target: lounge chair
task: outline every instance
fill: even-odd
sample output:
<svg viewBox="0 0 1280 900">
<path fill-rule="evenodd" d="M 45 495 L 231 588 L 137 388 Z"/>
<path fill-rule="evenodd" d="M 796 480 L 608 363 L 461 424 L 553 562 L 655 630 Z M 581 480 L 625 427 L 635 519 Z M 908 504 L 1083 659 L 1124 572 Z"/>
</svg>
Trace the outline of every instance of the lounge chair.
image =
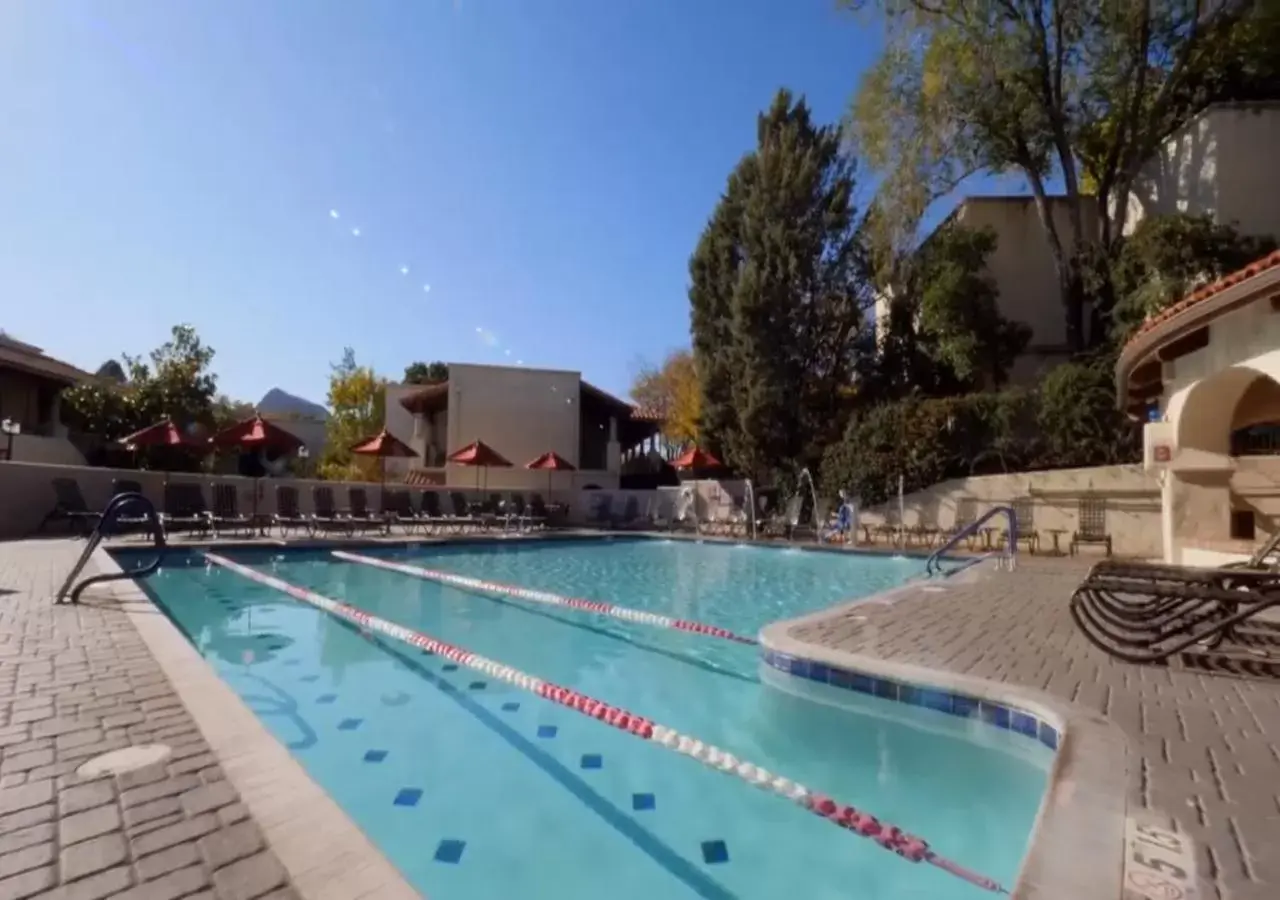
<svg viewBox="0 0 1280 900">
<path fill-rule="evenodd" d="M 189 482 L 171 482 L 165 486 L 164 495 L 163 510 L 160 517 L 167 533 L 185 530 L 189 533 L 207 534 L 211 525 L 211 514 L 206 504 L 201 485 Z"/>
<path fill-rule="evenodd" d="M 539 516 L 528 507 L 522 494 L 514 492 L 510 495 L 511 515 L 518 528 L 535 529 L 545 527 L 546 522 L 545 509 L 543 515 Z"/>
<path fill-rule="evenodd" d="M 391 532 L 392 528 L 398 525 L 408 534 L 418 527 L 425 527 L 421 519 L 413 510 L 411 497 L 408 490 L 404 488 L 384 489 L 382 497 L 382 510 L 387 532 Z"/>
<path fill-rule="evenodd" d="M 209 518 L 214 537 L 220 537 L 220 530 L 226 529 L 236 532 L 242 531 L 251 536 L 255 524 L 252 517 L 240 513 L 238 503 L 238 492 L 235 485 L 227 483 L 212 483 L 210 487 L 213 500 L 213 509 Z"/>
<path fill-rule="evenodd" d="M 951 527 L 941 530 L 939 534 L 940 542 L 945 543 L 954 539 L 965 532 L 976 524 L 977 516 L 977 502 L 975 498 L 965 497 L 957 500 L 955 520 Z M 972 550 L 979 534 L 975 531 L 969 531 L 964 538 L 968 549 Z"/>
<path fill-rule="evenodd" d="M 1016 499 L 1012 504 L 1013 514 L 1016 525 L 1016 543 L 1020 545 L 1025 543 L 1029 553 L 1033 554 L 1037 553 L 1040 547 L 1039 534 L 1035 528 L 1034 515 L 1034 503 L 1030 497 Z M 1009 537 L 1008 529 L 1003 529 L 1001 533 L 1001 542 L 1007 544 Z"/>
<path fill-rule="evenodd" d="M 332 488 L 325 486 L 316 486 L 312 488 L 313 500 L 313 512 L 311 516 L 312 532 L 319 530 L 331 531 L 336 530 L 344 531 L 348 534 L 353 533 L 354 527 L 350 517 L 339 511 L 335 502 Z"/>
<path fill-rule="evenodd" d="M 761 525 L 759 530 L 767 537 L 781 537 L 790 539 L 792 529 L 801 516 L 803 507 L 803 498 L 799 495 L 794 495 L 787 500 L 786 504 L 774 510 Z"/>
<path fill-rule="evenodd" d="M 440 494 L 433 490 L 428 490 L 421 493 L 418 514 L 424 529 L 431 529 L 434 533 L 444 529 L 458 531 L 461 527 L 454 516 L 445 513 L 441 505 Z"/>
<path fill-rule="evenodd" d="M 101 512 L 89 509 L 76 478 L 55 478 L 50 482 L 56 497 L 54 506 L 43 518 L 36 530 L 40 534 L 53 523 L 65 522 L 69 532 L 84 536 L 92 532 L 96 527 L 101 517 Z"/>
<path fill-rule="evenodd" d="M 540 521 L 544 527 L 553 525 L 553 512 L 546 504 L 543 497 L 538 493 L 534 493 L 530 495 L 529 504 L 529 512 L 534 521 Z"/>
<path fill-rule="evenodd" d="M 1070 613 L 1086 639 L 1113 657 L 1133 663 L 1165 662 L 1176 656 L 1195 665 L 1212 669 L 1242 666 L 1247 670 L 1258 664 L 1280 665 L 1280 625 L 1259 618 L 1261 614 L 1280 605 L 1280 572 L 1234 568 L 1199 569 L 1106 560 L 1095 565 L 1070 598 Z"/>
<path fill-rule="evenodd" d="M 804 510 L 803 501 L 800 505 L 800 510 L 790 522 L 789 539 L 794 540 L 805 535 L 816 541 L 822 528 L 826 524 L 829 512 L 829 501 L 818 499 L 814 508 L 812 518 L 806 518 L 803 514 Z"/>
<path fill-rule="evenodd" d="M 1107 530 L 1106 521 L 1107 506 L 1105 498 L 1094 496 L 1081 497 L 1078 506 L 1078 529 L 1073 533 L 1069 547 L 1069 553 L 1074 557 L 1081 545 L 1090 544 L 1104 545 L 1107 557 L 1112 556 L 1112 538 Z"/>
<path fill-rule="evenodd" d="M 353 528 L 358 528 L 364 531 L 378 530 L 385 531 L 387 527 L 385 520 L 379 515 L 372 511 L 369 504 L 366 489 L 353 487 L 348 489 L 348 505 L 347 516 Z"/>
<path fill-rule="evenodd" d="M 299 506 L 297 489 L 293 486 L 279 485 L 276 489 L 276 511 L 272 518 L 272 524 L 279 530 L 281 537 L 287 537 L 289 530 L 305 530 L 309 535 L 314 529 L 314 524 L 312 520 L 302 515 Z"/>
<path fill-rule="evenodd" d="M 612 527 L 623 529 L 634 529 L 644 526 L 646 522 L 645 517 L 641 512 L 638 498 L 634 495 L 628 495 L 623 505 L 622 513 L 614 518 L 612 522 Z"/>
<path fill-rule="evenodd" d="M 469 527 L 474 528 L 484 528 L 488 527 L 488 522 L 478 508 L 467 501 L 466 496 L 460 491 L 449 492 L 450 503 L 453 511 L 451 519 L 456 530 L 462 531 Z"/>
<path fill-rule="evenodd" d="M 607 493 L 601 493 L 596 497 L 592 507 L 592 511 L 587 524 L 599 528 L 609 528 L 613 526 L 614 518 L 612 507 L 612 496 Z"/>
<path fill-rule="evenodd" d="M 150 519 L 146 516 L 126 509 L 116 515 L 112 524 L 112 533 L 121 535 L 136 532 L 145 532 L 150 530 Z M 132 479 L 114 479 L 112 483 L 112 497 L 130 493 L 143 494 L 143 487 L 139 481 Z"/>
</svg>

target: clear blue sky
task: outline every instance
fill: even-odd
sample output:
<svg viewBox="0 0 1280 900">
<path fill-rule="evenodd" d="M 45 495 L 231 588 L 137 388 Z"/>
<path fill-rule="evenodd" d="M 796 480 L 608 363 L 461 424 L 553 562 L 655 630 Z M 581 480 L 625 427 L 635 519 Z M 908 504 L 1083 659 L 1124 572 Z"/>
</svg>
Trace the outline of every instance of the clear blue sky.
<svg viewBox="0 0 1280 900">
<path fill-rule="evenodd" d="M 688 341 L 687 259 L 731 169 L 754 142 L 755 116 L 781 85 L 806 95 L 821 118 L 836 121 L 878 47 L 879 35 L 866 19 L 839 12 L 831 0 L 150 0 L 9 0 L 0 14 L 0 328 L 90 370 L 123 352 L 141 353 L 159 344 L 172 324 L 190 321 L 214 349 L 222 391 L 253 402 L 274 385 L 323 403 L 330 364 L 352 345 L 359 360 L 394 378 L 413 360 L 489 361 L 581 370 L 587 379 L 624 395 L 638 359 L 655 360 Z"/>
</svg>

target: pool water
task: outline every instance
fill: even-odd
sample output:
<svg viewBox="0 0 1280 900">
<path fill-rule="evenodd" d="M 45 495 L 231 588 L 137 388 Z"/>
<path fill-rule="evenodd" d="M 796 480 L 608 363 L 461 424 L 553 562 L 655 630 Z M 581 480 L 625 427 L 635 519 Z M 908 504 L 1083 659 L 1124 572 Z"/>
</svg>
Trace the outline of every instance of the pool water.
<svg viewBox="0 0 1280 900">
<path fill-rule="evenodd" d="M 575 898 L 777 898 L 800 890 L 806 898 L 962 900 L 987 893 L 932 867 L 906 861 L 781 799 L 686 758 L 440 658 L 360 630 L 226 569 L 206 568 L 193 553 L 151 578 L 146 587 L 221 675 L 415 887 L 435 900 L 505 896 Z M 576 612 L 500 600 L 309 552 L 226 554 L 246 565 L 654 719 L 856 806 L 929 841 L 934 850 L 1009 886 L 1014 882 L 1045 784 L 1052 751 L 1016 733 L 865 695 L 813 700 L 761 682 L 757 648 Z M 375 551 L 437 568 L 684 616 L 751 634 L 765 622 L 897 584 L 919 570 L 919 561 L 669 542 L 616 541 L 493 547 L 467 546 Z"/>
</svg>

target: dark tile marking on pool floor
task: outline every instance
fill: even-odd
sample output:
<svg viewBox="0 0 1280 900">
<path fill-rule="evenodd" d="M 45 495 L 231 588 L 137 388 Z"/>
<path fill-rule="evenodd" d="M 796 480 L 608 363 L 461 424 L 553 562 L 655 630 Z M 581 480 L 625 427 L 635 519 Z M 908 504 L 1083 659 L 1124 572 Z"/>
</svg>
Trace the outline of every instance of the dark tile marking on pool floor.
<svg viewBox="0 0 1280 900">
<path fill-rule="evenodd" d="M 365 762 L 378 763 L 382 762 L 388 755 L 388 751 L 382 750 L 369 750 L 364 754 L 363 759 Z"/>
<path fill-rule="evenodd" d="M 402 788 L 396 795 L 393 801 L 393 805 L 412 807 L 416 806 L 422 797 L 423 790 L 414 788 Z"/>
<path fill-rule="evenodd" d="M 599 754 L 583 754 L 580 762 L 581 768 L 585 769 L 594 770 L 601 769 L 603 764 L 602 756 Z"/>
<path fill-rule="evenodd" d="M 337 695 L 333 694 L 325 694 L 318 697 L 315 702 L 318 704 L 331 704 L 337 699 Z"/>
<path fill-rule="evenodd" d="M 705 862 L 708 864 L 721 864 L 729 861 L 729 857 L 727 847 L 724 841 L 720 840 L 713 840 L 709 841 L 704 841 L 701 845 L 702 854 Z"/>
<path fill-rule="evenodd" d="M 554 738 L 557 734 L 558 728 L 552 725 L 540 725 L 537 730 L 537 735 L 539 738 L 548 739 Z"/>
<path fill-rule="evenodd" d="M 300 681 L 307 683 L 313 683 L 319 679 L 319 675 L 312 674 L 301 677 Z"/>
<path fill-rule="evenodd" d="M 485 681 L 474 681 L 469 684 L 469 689 L 473 691 L 480 691 L 485 689 L 487 685 Z"/>
<path fill-rule="evenodd" d="M 346 718 L 339 722 L 337 726 L 338 730 L 349 731 L 355 730 L 362 724 L 362 720 L 358 718 Z"/>
<path fill-rule="evenodd" d="M 333 617 L 334 622 L 382 649 L 390 655 L 406 662 L 420 677 L 454 701 L 483 725 L 528 759 L 661 867 L 705 900 L 736 900 L 735 895 L 630 816 L 626 814 L 561 763 L 508 725 L 488 709 L 452 684 L 425 667 L 418 659 L 408 656 L 388 641 L 374 634 L 363 634 L 352 623 Z"/>
<path fill-rule="evenodd" d="M 437 847 L 433 859 L 439 862 L 454 864 L 458 863 L 462 857 L 463 851 L 466 845 L 464 841 L 453 839 L 441 840 Z"/>
<path fill-rule="evenodd" d="M 519 702 L 507 702 L 502 705 L 501 709 L 506 712 L 515 712 L 519 710 L 520 706 Z"/>
<path fill-rule="evenodd" d="M 653 810 L 656 806 L 656 797 L 651 793 L 637 793 L 632 795 L 632 809 L 638 811 L 642 811 Z"/>
<path fill-rule="evenodd" d="M 449 663 L 442 666 L 442 671 L 449 672 L 453 672 L 458 670 L 459 666 L 453 663 Z"/>
</svg>

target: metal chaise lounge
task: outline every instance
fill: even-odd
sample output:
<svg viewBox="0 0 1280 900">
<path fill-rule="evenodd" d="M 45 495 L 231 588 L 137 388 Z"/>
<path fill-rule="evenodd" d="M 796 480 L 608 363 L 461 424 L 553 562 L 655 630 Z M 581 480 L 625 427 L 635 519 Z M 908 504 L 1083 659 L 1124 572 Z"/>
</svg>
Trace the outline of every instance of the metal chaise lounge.
<svg viewBox="0 0 1280 900">
<path fill-rule="evenodd" d="M 330 531 L 339 530 L 349 534 L 353 533 L 354 526 L 349 516 L 343 514 L 338 510 L 335 502 L 332 488 L 325 486 L 314 486 L 313 491 L 313 512 L 311 516 L 311 524 L 312 532 L 321 530 Z"/>
<path fill-rule="evenodd" d="M 207 534 L 211 526 L 212 515 L 206 504 L 201 485 L 187 482 L 170 482 L 164 489 L 163 511 L 160 518 L 167 534 L 184 530 L 190 533 Z"/>
<path fill-rule="evenodd" d="M 605 493 L 596 496 L 592 509 L 592 513 L 587 525 L 607 529 L 613 527 L 615 518 L 613 512 L 613 500 L 612 495 Z"/>
<path fill-rule="evenodd" d="M 423 527 L 423 522 L 413 510 L 411 497 L 409 491 L 403 488 L 384 489 L 382 499 L 382 510 L 386 528 L 389 534 L 393 527 L 398 526 L 402 528 L 406 534 L 411 534 L 415 528 Z"/>
<path fill-rule="evenodd" d="M 272 523 L 278 530 L 282 537 L 287 537 L 289 530 L 312 532 L 314 523 L 300 512 L 297 489 L 293 486 L 279 485 L 276 489 L 276 511 L 272 517 Z"/>
<path fill-rule="evenodd" d="M 255 523 L 252 517 L 241 513 L 239 509 L 238 492 L 235 485 L 226 483 L 212 483 L 210 487 L 213 500 L 213 509 L 209 516 L 210 524 L 214 537 L 220 537 L 222 529 L 229 530 L 233 533 L 242 532 L 252 537 Z"/>
<path fill-rule="evenodd" d="M 434 534 L 446 529 L 457 531 L 459 527 L 452 516 L 446 514 L 442 508 L 439 493 L 433 490 L 428 490 L 421 493 L 417 515 L 425 532 L 429 530 Z"/>
<path fill-rule="evenodd" d="M 465 495 L 459 491 L 452 491 L 449 495 L 453 513 L 450 519 L 457 531 L 462 531 L 469 527 L 475 529 L 486 528 L 488 523 L 484 517 L 475 514 Z"/>
<path fill-rule="evenodd" d="M 90 509 L 75 478 L 60 477 L 52 479 L 51 485 L 55 494 L 55 505 L 43 518 L 35 532 L 41 533 L 53 523 L 65 522 L 70 533 L 85 536 L 92 532 L 101 518 L 101 513 Z"/>
<path fill-rule="evenodd" d="M 386 530 L 387 526 L 385 519 L 372 511 L 369 504 L 366 489 L 353 487 L 348 489 L 348 506 L 347 516 L 353 527 L 365 532 L 377 530 Z"/>
<path fill-rule="evenodd" d="M 1280 608 L 1280 573 L 1272 569 L 1244 568 L 1192 569 L 1154 564 L 1106 562 L 1097 563 L 1070 598 L 1070 613 L 1087 640 L 1113 657 L 1132 663 L 1163 663 L 1175 657 L 1202 668 L 1256 670 L 1259 664 L 1280 666 L 1280 624 L 1263 616 L 1269 610 Z"/>
<path fill-rule="evenodd" d="M 545 527 L 546 523 L 545 509 L 543 515 L 539 516 L 528 505 L 523 494 L 513 491 L 510 496 L 511 514 L 518 528 L 531 530 Z"/>
</svg>

